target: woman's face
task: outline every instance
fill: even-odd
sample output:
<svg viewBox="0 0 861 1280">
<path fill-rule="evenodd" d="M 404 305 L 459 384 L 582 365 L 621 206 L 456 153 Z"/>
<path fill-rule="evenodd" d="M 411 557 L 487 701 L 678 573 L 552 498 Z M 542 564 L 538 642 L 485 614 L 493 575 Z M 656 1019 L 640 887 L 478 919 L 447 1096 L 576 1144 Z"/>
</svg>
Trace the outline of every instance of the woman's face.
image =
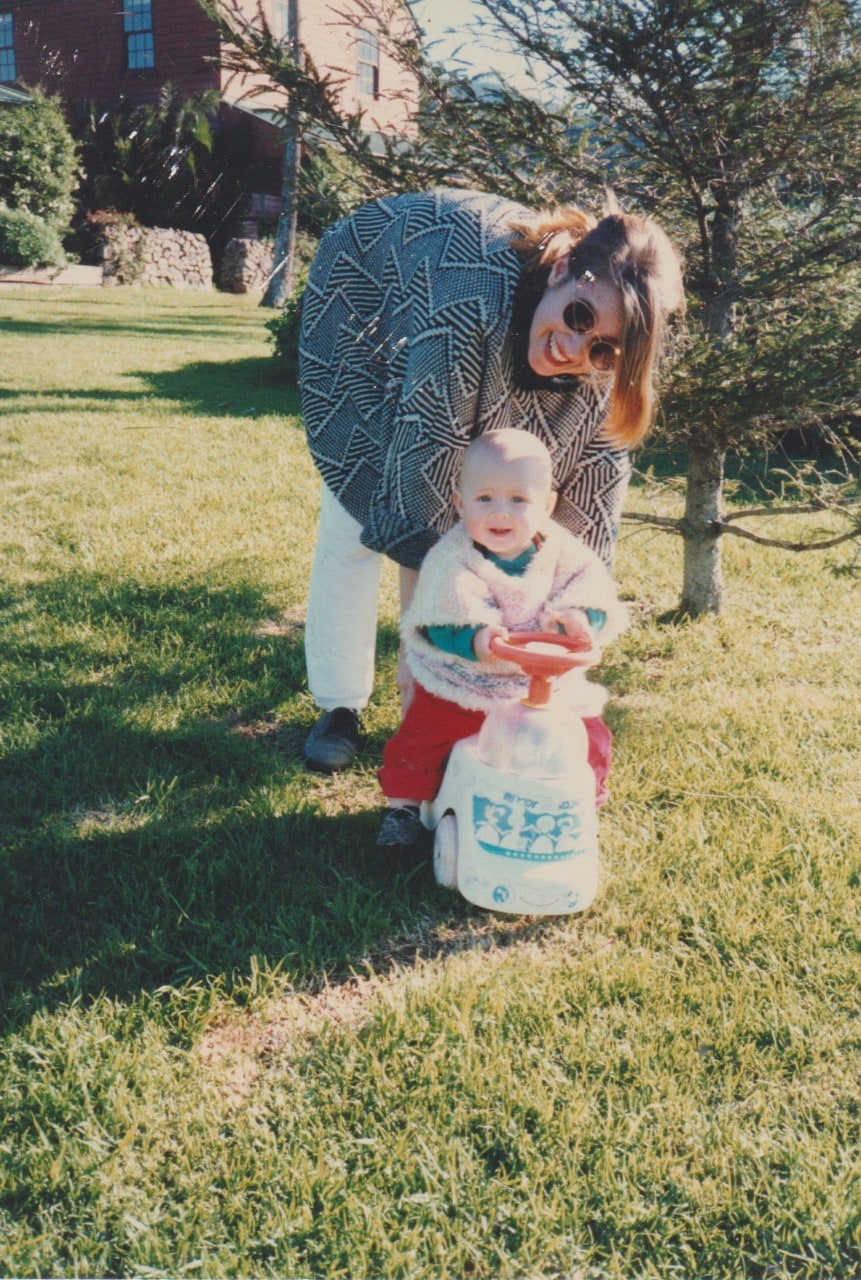
<svg viewBox="0 0 861 1280">
<path fill-rule="evenodd" d="M 596 338 L 618 347 L 622 341 L 623 311 L 621 292 L 611 281 L 597 277 L 585 277 L 577 281 L 568 274 L 568 259 L 566 255 L 556 261 L 551 269 L 547 287 L 535 310 L 530 328 L 527 360 L 533 372 L 544 377 L 563 375 L 584 376 L 596 371 L 588 354 Z M 577 298 L 589 304 L 597 322 L 594 332 L 578 333 L 568 325 L 563 317 L 565 310 Z"/>
</svg>

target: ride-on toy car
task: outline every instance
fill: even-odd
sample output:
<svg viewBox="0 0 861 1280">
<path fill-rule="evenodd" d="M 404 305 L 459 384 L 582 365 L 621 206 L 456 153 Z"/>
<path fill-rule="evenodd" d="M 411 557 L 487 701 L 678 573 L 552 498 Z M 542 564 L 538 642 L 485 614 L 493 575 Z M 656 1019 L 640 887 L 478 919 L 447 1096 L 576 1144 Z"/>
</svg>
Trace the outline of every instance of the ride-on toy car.
<svg viewBox="0 0 861 1280">
<path fill-rule="evenodd" d="M 422 808 L 424 826 L 434 831 L 434 874 L 438 884 L 456 890 L 475 905 L 498 912 L 551 916 L 584 910 L 592 903 L 598 888 L 598 853 L 594 774 L 588 763 L 588 736 L 581 720 L 557 704 L 551 695 L 555 678 L 574 668 L 595 665 L 600 653 L 560 633 L 530 632 L 492 641 L 497 655 L 520 665 L 530 680 L 528 694 L 519 701 L 501 702 L 488 713 L 479 733 L 454 745 L 437 799 Z"/>
</svg>

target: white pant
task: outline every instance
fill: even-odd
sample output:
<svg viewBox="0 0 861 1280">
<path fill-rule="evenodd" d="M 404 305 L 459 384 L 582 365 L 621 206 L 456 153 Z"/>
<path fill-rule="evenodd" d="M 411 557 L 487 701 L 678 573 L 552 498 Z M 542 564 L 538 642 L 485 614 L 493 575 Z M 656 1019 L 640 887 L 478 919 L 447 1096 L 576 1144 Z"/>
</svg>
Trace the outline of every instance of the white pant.
<svg viewBox="0 0 861 1280">
<path fill-rule="evenodd" d="M 312 567 L 306 612 L 305 645 L 308 686 L 317 706 L 326 711 L 345 706 L 361 712 L 367 704 L 373 687 L 377 621 L 377 601 L 383 556 L 364 547 L 360 541 L 361 525 L 349 515 L 325 484 L 321 486 L 321 505 L 317 544 Z M 402 615 L 413 596 L 418 571 L 399 567 L 400 610 Z M 404 709 L 412 697 L 413 680 L 400 653 L 397 680 Z"/>
<path fill-rule="evenodd" d="M 306 663 L 309 689 L 317 705 L 325 711 L 344 706 L 362 710 L 366 705 L 373 688 L 378 596 L 382 557 L 360 543 L 361 525 L 347 513 L 325 484 L 322 488 L 318 538 L 312 567 L 307 605 L 305 636 Z"/>
</svg>

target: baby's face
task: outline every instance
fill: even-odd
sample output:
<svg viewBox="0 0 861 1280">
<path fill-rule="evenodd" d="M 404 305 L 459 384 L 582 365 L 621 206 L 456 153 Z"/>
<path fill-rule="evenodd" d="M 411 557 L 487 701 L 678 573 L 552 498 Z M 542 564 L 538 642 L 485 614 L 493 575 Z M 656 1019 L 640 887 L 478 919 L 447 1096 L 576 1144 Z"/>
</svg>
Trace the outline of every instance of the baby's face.
<svg viewBox="0 0 861 1280">
<path fill-rule="evenodd" d="M 511 459 L 490 455 L 475 463 L 467 462 L 462 471 L 459 489 L 455 491 L 455 505 L 472 539 L 500 558 L 506 560 L 516 559 L 529 545 L 537 533 L 545 528 L 556 498 L 548 483 L 546 467 L 535 457 Z"/>
</svg>

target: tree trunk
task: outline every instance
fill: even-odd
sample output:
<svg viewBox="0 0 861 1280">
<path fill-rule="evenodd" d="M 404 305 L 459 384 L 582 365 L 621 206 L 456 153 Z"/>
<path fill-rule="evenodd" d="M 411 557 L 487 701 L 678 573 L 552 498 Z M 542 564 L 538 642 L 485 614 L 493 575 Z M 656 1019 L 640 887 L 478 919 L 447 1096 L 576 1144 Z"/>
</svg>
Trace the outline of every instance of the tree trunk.
<svg viewBox="0 0 861 1280">
<path fill-rule="evenodd" d="M 291 100 L 287 115 L 282 173 L 281 207 L 276 232 L 273 257 L 273 270 L 260 305 L 271 308 L 280 308 L 293 293 L 295 248 L 297 221 L 297 204 L 296 200 L 301 146 L 301 127 L 298 107 Z M 298 0 L 290 0 L 288 12 L 289 36 L 293 56 L 298 60 L 301 56 L 299 37 Z"/>
<path fill-rule="evenodd" d="M 689 445 L 685 514 L 683 522 L 684 561 L 681 609 L 692 616 L 720 613 L 723 601 L 722 542 L 720 533 L 715 532 L 714 523 L 720 519 L 725 456 L 725 450 L 705 433 Z M 737 236 L 741 219 L 740 200 L 737 194 L 715 188 L 716 206 L 712 217 L 711 240 L 710 287 L 706 297 L 705 326 L 717 342 L 731 339 L 736 321 L 733 286 L 737 276 Z"/>
<path fill-rule="evenodd" d="M 685 514 L 683 523 L 684 555 L 682 610 L 693 616 L 709 613 L 720 613 L 723 597 L 723 584 L 721 558 L 721 535 L 714 531 L 714 522 L 720 519 L 725 451 L 706 441 L 698 441 L 689 447 Z"/>
</svg>

